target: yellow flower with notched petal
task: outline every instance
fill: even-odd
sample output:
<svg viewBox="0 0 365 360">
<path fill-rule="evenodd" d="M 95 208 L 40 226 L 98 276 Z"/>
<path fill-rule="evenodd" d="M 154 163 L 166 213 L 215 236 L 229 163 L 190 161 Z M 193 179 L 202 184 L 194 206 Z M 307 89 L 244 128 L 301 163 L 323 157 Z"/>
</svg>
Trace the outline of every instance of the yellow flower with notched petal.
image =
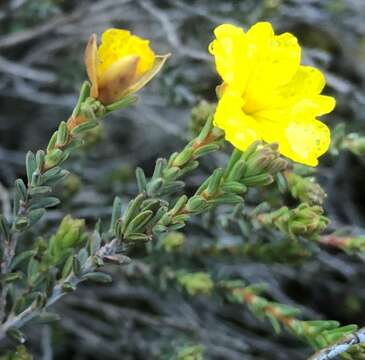
<svg viewBox="0 0 365 360">
<path fill-rule="evenodd" d="M 98 49 L 95 33 L 90 37 L 85 52 L 85 62 L 89 79 L 92 85 L 91 92 L 91 96 L 101 101 L 104 105 L 108 105 L 119 100 L 123 97 L 139 90 L 157 74 L 163 65 L 169 55 L 164 55 L 160 56 L 155 54 L 149 45 L 149 41 L 131 34 L 129 31 L 121 29 L 108 29 L 102 34 L 101 43 Z"/>
<path fill-rule="evenodd" d="M 331 112 L 335 105 L 335 99 L 320 94 L 326 83 L 323 74 L 316 68 L 300 65 L 301 53 L 296 37 L 289 33 L 275 35 L 271 23 L 261 22 L 254 25 L 246 32 L 241 28 L 228 24 L 219 25 L 214 32 L 216 39 L 209 45 L 209 51 L 215 58 L 216 68 L 224 83 L 218 88 L 219 100 L 214 119 L 216 126 L 224 130 L 226 139 L 239 149 L 244 150 L 254 141 L 263 140 L 269 143 L 277 141 L 281 153 L 294 161 L 312 166 L 318 165 L 318 157 L 327 151 L 330 141 L 330 132 L 327 126 L 315 117 Z"/>
</svg>

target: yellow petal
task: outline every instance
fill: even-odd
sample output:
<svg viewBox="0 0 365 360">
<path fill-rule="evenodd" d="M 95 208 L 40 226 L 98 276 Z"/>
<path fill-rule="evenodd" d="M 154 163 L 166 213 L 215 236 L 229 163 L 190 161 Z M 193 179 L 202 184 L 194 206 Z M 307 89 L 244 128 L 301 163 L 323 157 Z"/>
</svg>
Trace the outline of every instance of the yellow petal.
<svg viewBox="0 0 365 360">
<path fill-rule="evenodd" d="M 102 77 L 105 71 L 115 62 L 126 56 L 138 56 L 140 59 L 137 69 L 137 75 L 140 76 L 151 69 L 155 60 L 155 55 L 149 45 L 149 41 L 131 34 L 129 31 L 121 29 L 109 29 L 102 33 L 101 43 L 98 49 L 99 62 L 98 67 L 98 76 Z"/>
<path fill-rule="evenodd" d="M 225 138 L 240 150 L 244 150 L 253 142 L 260 139 L 260 131 L 259 124 L 252 117 L 245 114 L 242 110 L 243 100 L 239 93 L 227 89 L 224 93 L 218 103 L 214 118 L 215 125 L 225 131 Z"/>
<path fill-rule="evenodd" d="M 264 96 L 264 103 L 259 110 L 255 112 L 254 117 L 265 118 L 279 122 L 290 122 L 296 118 L 303 119 L 311 119 L 331 112 L 335 106 L 335 100 L 333 97 L 321 95 L 320 94 L 325 84 L 325 80 L 323 75 L 318 69 L 308 66 L 300 66 L 291 81 L 287 84 L 277 88 L 270 94 Z"/>
<path fill-rule="evenodd" d="M 97 66 L 98 62 L 97 45 L 97 41 L 96 34 L 92 34 L 89 39 L 85 50 L 84 59 L 88 76 L 91 83 L 91 96 L 95 98 L 99 97 L 98 96 L 98 89 Z"/>
<path fill-rule="evenodd" d="M 231 86 L 236 85 L 238 89 L 243 89 L 246 85 L 248 74 L 246 63 L 247 61 L 246 51 L 247 45 L 246 36 L 243 29 L 229 24 L 224 24 L 217 27 L 214 32 L 216 39 L 211 42 L 208 49 L 213 56 L 214 54 L 216 67 L 219 74 L 225 82 Z"/>
<path fill-rule="evenodd" d="M 245 90 L 246 106 L 245 111 L 251 113 L 263 108 L 271 101 L 271 97 L 275 89 L 290 82 L 297 71 L 300 63 L 301 51 L 296 38 L 292 34 L 286 33 L 279 35 L 274 35 L 271 25 L 268 23 L 258 23 L 251 28 L 247 33 L 247 37 L 251 51 L 251 61 L 249 81 Z"/>
<path fill-rule="evenodd" d="M 315 119 L 308 121 L 294 121 L 290 123 L 283 129 L 282 136 L 277 138 L 277 142 L 279 143 L 279 149 L 282 154 L 295 161 L 310 166 L 316 166 L 318 163 L 318 158 L 328 150 L 330 143 L 330 130 L 325 124 Z"/>
</svg>

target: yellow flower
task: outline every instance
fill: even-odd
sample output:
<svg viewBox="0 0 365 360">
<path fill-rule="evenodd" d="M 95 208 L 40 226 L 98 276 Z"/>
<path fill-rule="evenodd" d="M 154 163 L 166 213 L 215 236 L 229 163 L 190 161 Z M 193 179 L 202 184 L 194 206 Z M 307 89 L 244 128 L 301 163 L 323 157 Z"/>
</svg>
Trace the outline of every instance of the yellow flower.
<svg viewBox="0 0 365 360">
<path fill-rule="evenodd" d="M 131 34 L 129 31 L 121 29 L 108 29 L 102 34 L 101 43 L 98 49 L 97 44 L 97 39 L 95 33 L 90 37 L 85 52 L 85 62 L 89 79 L 92 85 L 91 92 L 91 96 L 101 101 L 104 105 L 108 105 L 117 101 L 123 97 L 139 90 L 157 74 L 163 65 L 169 55 L 160 56 L 155 54 L 149 45 L 149 41 Z"/>
<path fill-rule="evenodd" d="M 312 166 L 318 165 L 318 157 L 327 151 L 330 141 L 330 132 L 327 126 L 315 117 L 331 112 L 335 105 L 335 99 L 320 94 L 326 83 L 323 74 L 316 68 L 300 65 L 301 49 L 295 36 L 289 33 L 275 35 L 271 23 L 261 22 L 254 25 L 246 32 L 241 28 L 228 24 L 219 25 L 214 32 L 216 39 L 209 45 L 209 51 L 215 58 L 216 68 L 224 83 L 218 88 L 219 100 L 214 119 L 216 126 L 224 130 L 226 139 L 239 149 L 244 150 L 254 141 L 263 140 L 269 143 L 277 141 L 281 153 L 295 161 Z"/>
</svg>

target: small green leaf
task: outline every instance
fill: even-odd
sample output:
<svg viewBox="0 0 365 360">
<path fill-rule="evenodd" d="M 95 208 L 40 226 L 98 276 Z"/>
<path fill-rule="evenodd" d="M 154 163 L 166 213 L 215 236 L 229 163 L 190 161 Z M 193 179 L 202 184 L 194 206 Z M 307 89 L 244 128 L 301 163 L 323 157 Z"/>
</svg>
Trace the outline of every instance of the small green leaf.
<svg viewBox="0 0 365 360">
<path fill-rule="evenodd" d="M 149 196 L 153 196 L 159 192 L 163 186 L 164 185 L 164 181 L 162 178 L 158 178 L 154 180 L 151 180 L 147 185 L 147 193 Z"/>
<path fill-rule="evenodd" d="M 216 151 L 220 149 L 220 145 L 215 143 L 213 143 L 211 144 L 205 145 L 200 147 L 194 151 L 194 158 L 196 159 L 200 157 L 204 156 L 212 152 Z"/>
<path fill-rule="evenodd" d="M 106 112 L 108 113 L 121 109 L 128 107 L 133 104 L 138 100 L 138 97 L 134 95 L 127 95 L 120 100 L 113 103 L 107 106 L 106 107 Z"/>
<path fill-rule="evenodd" d="M 36 209 L 53 207 L 59 204 L 60 202 L 60 200 L 58 198 L 54 197 L 46 197 L 44 198 L 38 199 L 36 200 L 32 200 L 30 207 L 29 205 L 29 210 L 33 210 Z"/>
<path fill-rule="evenodd" d="M 151 237 L 145 234 L 141 233 L 132 233 L 127 235 L 126 234 L 125 240 L 129 242 L 146 242 L 151 240 Z"/>
<path fill-rule="evenodd" d="M 38 222 L 41 218 L 45 215 L 46 211 L 44 208 L 38 208 L 40 209 L 35 209 L 28 212 L 29 225 L 31 226 Z"/>
<path fill-rule="evenodd" d="M 81 105 L 90 95 L 90 89 L 91 87 L 89 82 L 87 81 L 85 81 L 82 85 L 80 89 L 79 97 L 76 105 L 73 111 L 72 116 L 78 116 L 80 112 Z"/>
<path fill-rule="evenodd" d="M 89 280 L 101 283 L 108 283 L 112 282 L 112 277 L 108 274 L 101 272 L 92 272 L 84 275 L 83 275 L 82 279 L 85 280 Z"/>
<path fill-rule="evenodd" d="M 210 176 L 210 180 L 208 184 L 207 191 L 209 195 L 215 195 L 218 191 L 219 190 L 223 174 L 223 169 L 219 168 L 215 170 L 214 170 L 213 174 Z"/>
<path fill-rule="evenodd" d="M 147 189 L 147 182 L 145 174 L 142 168 L 138 167 L 137 166 L 136 173 L 136 178 L 138 187 L 138 191 L 141 193 L 145 192 Z"/>
<path fill-rule="evenodd" d="M 51 192 L 52 190 L 53 189 L 49 186 L 34 186 L 36 187 L 31 187 L 29 190 L 29 195 L 33 196 L 38 195 L 43 195 Z"/>
<path fill-rule="evenodd" d="M 1 214 L 0 215 L 0 230 L 3 234 L 5 239 L 8 240 L 9 240 L 10 236 L 10 227 L 8 222 L 5 217 Z"/>
<path fill-rule="evenodd" d="M 23 201 L 27 201 L 26 200 L 28 196 L 27 192 L 27 188 L 22 179 L 18 178 L 15 182 L 16 190 L 18 193 L 20 197 Z"/>
<path fill-rule="evenodd" d="M 153 212 L 151 210 L 147 210 L 138 214 L 129 224 L 126 228 L 124 234 L 127 236 L 133 232 L 137 232 L 145 226 L 153 216 Z"/>
<path fill-rule="evenodd" d="M 27 175 L 28 183 L 31 183 L 33 174 L 37 167 L 35 156 L 31 151 L 28 151 L 28 152 L 26 156 L 26 171 Z"/>
<path fill-rule="evenodd" d="M 62 121 L 59 126 L 58 128 L 57 135 L 56 146 L 58 146 L 62 147 L 66 145 L 68 141 L 69 136 L 68 129 L 67 125 L 65 121 Z"/>
<path fill-rule="evenodd" d="M 43 169 L 45 162 L 45 152 L 42 150 L 38 150 L 36 154 L 36 162 L 38 171 L 41 172 L 43 171 Z"/>
<path fill-rule="evenodd" d="M 125 230 L 131 220 L 136 216 L 141 205 L 146 195 L 142 194 L 138 194 L 135 199 L 131 200 L 129 203 L 123 219 L 122 229 L 121 230 L 123 234 Z"/>
<path fill-rule="evenodd" d="M 21 216 L 22 217 L 18 217 L 15 219 L 14 226 L 16 230 L 21 231 L 27 228 L 29 224 L 27 217 Z"/>
<path fill-rule="evenodd" d="M 91 121 L 87 121 L 73 128 L 71 132 L 73 136 L 74 135 L 77 135 L 81 133 L 94 128 L 99 125 L 97 121 L 93 121 L 89 120 Z"/>
<path fill-rule="evenodd" d="M 58 131 L 54 132 L 48 144 L 47 149 L 46 148 L 47 153 L 49 153 L 55 149 L 55 147 L 57 139 L 57 132 Z"/>
</svg>

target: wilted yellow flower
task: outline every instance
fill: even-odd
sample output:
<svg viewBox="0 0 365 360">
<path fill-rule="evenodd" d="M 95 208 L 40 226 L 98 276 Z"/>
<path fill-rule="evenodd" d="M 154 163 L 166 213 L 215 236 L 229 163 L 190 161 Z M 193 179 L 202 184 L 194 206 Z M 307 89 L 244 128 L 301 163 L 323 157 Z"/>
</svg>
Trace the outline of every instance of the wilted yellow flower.
<svg viewBox="0 0 365 360">
<path fill-rule="evenodd" d="M 121 29 L 108 29 L 102 34 L 101 43 L 98 49 L 97 44 L 97 39 L 95 33 L 90 37 L 85 52 L 85 62 L 89 79 L 92 85 L 91 92 L 91 96 L 101 101 L 104 105 L 108 105 L 119 100 L 126 95 L 136 92 L 141 88 L 155 76 L 161 68 L 169 55 L 160 56 L 155 54 L 149 45 L 149 41 L 131 34 L 129 31 Z"/>
<path fill-rule="evenodd" d="M 271 23 L 261 22 L 254 25 L 246 33 L 242 28 L 227 24 L 219 25 L 214 32 L 216 39 L 210 44 L 209 51 L 215 58 L 216 69 L 224 82 L 218 89 L 220 99 L 215 114 L 215 125 L 225 131 L 226 139 L 239 149 L 244 150 L 254 141 L 263 140 L 269 143 L 277 141 L 281 153 L 295 161 L 308 165 L 314 166 L 318 164 L 317 158 L 328 150 L 330 139 L 330 132 L 327 126 L 315 117 L 331 112 L 336 104 L 334 98 L 320 94 L 326 83 L 323 74 L 314 67 L 300 65 L 301 49 L 295 36 L 289 33 L 275 35 Z"/>
</svg>

